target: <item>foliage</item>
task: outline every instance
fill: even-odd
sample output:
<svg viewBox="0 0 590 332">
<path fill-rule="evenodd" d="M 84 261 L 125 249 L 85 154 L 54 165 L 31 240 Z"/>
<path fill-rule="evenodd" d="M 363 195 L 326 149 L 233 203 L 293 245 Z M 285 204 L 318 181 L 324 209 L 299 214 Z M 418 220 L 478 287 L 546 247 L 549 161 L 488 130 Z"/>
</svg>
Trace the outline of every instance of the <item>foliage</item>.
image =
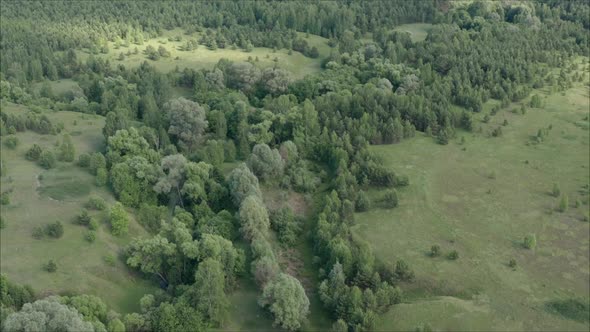
<svg viewBox="0 0 590 332">
<path fill-rule="evenodd" d="M 525 236 L 523 242 L 523 247 L 527 249 L 533 249 L 535 248 L 537 243 L 535 234 L 529 234 Z"/>
<path fill-rule="evenodd" d="M 264 287 L 263 294 L 259 300 L 259 304 L 264 307 L 269 307 L 270 312 L 274 315 L 275 319 L 274 324 L 291 331 L 298 330 L 309 312 L 309 301 L 302 286 L 297 279 L 287 274 L 282 273 Z"/>
<path fill-rule="evenodd" d="M 110 208 L 109 213 L 109 221 L 111 225 L 111 230 L 113 234 L 117 236 L 126 234 L 128 229 L 129 220 L 126 211 L 121 203 L 117 202 Z"/>
<path fill-rule="evenodd" d="M 55 167 L 57 162 L 55 155 L 51 151 L 47 150 L 44 150 L 41 154 L 39 158 L 39 165 L 44 168 L 46 169 L 50 169 Z"/>
<path fill-rule="evenodd" d="M 5 331 L 46 331 L 50 332 L 67 331 L 94 332 L 95 330 L 91 323 L 84 321 L 83 317 L 74 309 L 58 302 L 58 298 L 49 298 L 25 304 L 20 311 L 9 315 L 3 325 Z"/>
</svg>

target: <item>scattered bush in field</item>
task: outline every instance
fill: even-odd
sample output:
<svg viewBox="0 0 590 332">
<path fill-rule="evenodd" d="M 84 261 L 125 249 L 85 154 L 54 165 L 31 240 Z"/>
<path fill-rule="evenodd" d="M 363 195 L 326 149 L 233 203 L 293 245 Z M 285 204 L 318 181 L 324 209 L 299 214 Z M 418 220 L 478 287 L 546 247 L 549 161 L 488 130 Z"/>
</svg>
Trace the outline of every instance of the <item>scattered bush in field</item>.
<svg viewBox="0 0 590 332">
<path fill-rule="evenodd" d="M 509 267 L 514 269 L 515 267 L 516 269 L 517 264 L 516 260 L 513 258 L 512 257 L 509 261 L 508 265 Z"/>
<path fill-rule="evenodd" d="M 37 144 L 33 144 L 33 146 L 26 152 L 25 156 L 27 160 L 31 161 L 35 161 L 39 160 L 40 157 L 42 152 L 42 148 L 38 145 Z"/>
<path fill-rule="evenodd" d="M 4 141 L 5 146 L 9 148 L 10 149 L 16 149 L 19 143 L 19 139 L 15 136 L 14 135 L 10 135 L 3 139 Z"/>
<path fill-rule="evenodd" d="M 90 215 L 89 214 L 88 210 L 84 209 L 83 209 L 80 214 L 76 217 L 76 223 L 82 225 L 88 225 L 92 219 Z"/>
<path fill-rule="evenodd" d="M 3 192 L 5 193 L 0 194 L 0 204 L 3 205 L 9 205 L 10 203 L 10 197 L 8 192 Z"/>
<path fill-rule="evenodd" d="M 386 207 L 390 208 L 394 208 L 398 206 L 398 199 L 397 192 L 395 189 L 391 189 L 386 192 L 383 199 L 384 202 Z"/>
<path fill-rule="evenodd" d="M 415 276 L 414 272 L 410 269 L 409 265 L 403 260 L 398 260 L 395 266 L 394 277 L 396 280 L 409 282 L 413 280 Z"/>
<path fill-rule="evenodd" d="M 97 169 L 95 182 L 97 186 L 101 187 L 105 185 L 106 185 L 107 181 L 108 172 L 107 172 L 106 168 L 100 168 L 98 169 Z"/>
<path fill-rule="evenodd" d="M 457 250 L 453 250 L 447 255 L 448 259 L 453 260 L 457 260 L 459 258 L 459 254 Z"/>
<path fill-rule="evenodd" d="M 85 205 L 86 208 L 96 210 L 104 210 L 106 207 L 106 202 L 102 197 L 98 196 L 91 196 L 88 201 Z"/>
<path fill-rule="evenodd" d="M 523 244 L 524 248 L 529 249 L 534 249 L 536 246 L 536 235 L 534 234 L 529 234 L 524 237 Z"/>
<path fill-rule="evenodd" d="M 36 239 L 40 239 L 44 237 L 45 233 L 43 228 L 41 227 L 35 227 L 32 232 L 32 236 Z"/>
<path fill-rule="evenodd" d="M 554 183 L 551 194 L 555 197 L 560 197 L 558 196 L 562 193 L 561 192 L 559 184 L 555 183 Z"/>
<path fill-rule="evenodd" d="M 99 227 L 99 223 L 95 219 L 91 219 L 91 220 L 88 225 L 89 230 L 97 230 Z"/>
<path fill-rule="evenodd" d="M 57 265 L 54 260 L 49 260 L 49 261 L 44 267 L 46 271 L 52 273 L 57 271 Z"/>
<path fill-rule="evenodd" d="M 567 211 L 569 204 L 569 200 L 567 195 L 566 194 L 562 194 L 560 200 L 558 207 L 558 211 L 563 213 Z"/>
<path fill-rule="evenodd" d="M 441 249 L 439 245 L 433 245 L 431 248 L 430 253 L 431 257 L 436 257 L 440 256 L 441 252 Z"/>
<path fill-rule="evenodd" d="M 91 243 L 95 242 L 96 238 L 96 232 L 92 230 L 90 230 L 86 233 L 85 238 L 86 240 Z"/>
<path fill-rule="evenodd" d="M 122 204 L 118 202 L 110 209 L 109 218 L 111 225 L 113 235 L 122 235 L 127 233 L 128 225 L 129 222 L 127 214 Z"/>
<path fill-rule="evenodd" d="M 83 153 L 79 155 L 78 160 L 78 166 L 85 168 L 89 167 L 90 163 L 90 159 L 91 159 L 90 155 L 86 153 Z"/>
<path fill-rule="evenodd" d="M 371 205 L 370 199 L 366 193 L 367 192 L 362 191 L 361 190 L 357 196 L 357 198 L 355 204 L 355 208 L 357 212 L 362 212 L 367 211 L 370 209 Z"/>
<path fill-rule="evenodd" d="M 59 238 L 63 235 L 64 231 L 62 223 L 59 221 L 54 222 L 56 223 L 51 223 L 45 226 L 45 234 L 48 236 L 55 238 Z"/>
<path fill-rule="evenodd" d="M 55 155 L 51 151 L 45 150 L 41 153 L 39 160 L 39 165 L 45 169 L 49 169 L 54 168 L 57 162 Z"/>
</svg>

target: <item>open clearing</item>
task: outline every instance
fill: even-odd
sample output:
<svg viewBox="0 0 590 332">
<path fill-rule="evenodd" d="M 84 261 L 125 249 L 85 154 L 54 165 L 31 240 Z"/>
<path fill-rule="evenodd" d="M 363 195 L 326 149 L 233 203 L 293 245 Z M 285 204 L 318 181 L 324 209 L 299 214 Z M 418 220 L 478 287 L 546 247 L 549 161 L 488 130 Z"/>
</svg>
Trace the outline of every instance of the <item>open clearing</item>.
<svg viewBox="0 0 590 332">
<path fill-rule="evenodd" d="M 474 122 L 475 128 L 482 126 L 483 133 L 460 133 L 446 146 L 437 145 L 433 139 L 422 134 L 396 145 L 371 147 L 396 171 L 409 176 L 410 186 L 400 189 L 400 206 L 394 210 L 374 209 L 356 216 L 359 223 L 354 230 L 374 245 L 377 256 L 384 260 L 406 259 L 416 271 L 417 281 L 406 286 L 407 303 L 393 307 L 378 323 L 377 330 L 411 330 L 426 323 L 436 330 L 588 330 L 589 324 L 546 313 L 548 301 L 576 298 L 587 302 L 590 290 L 589 251 L 589 223 L 580 221 L 589 209 L 588 185 L 589 181 L 589 133 L 588 126 L 589 104 L 588 86 L 584 85 L 544 98 L 544 109 L 530 109 L 523 115 L 504 110 L 495 115 L 488 124 L 481 123 L 482 113 Z M 569 210 L 564 213 L 554 211 L 560 199 L 549 195 L 554 183 L 559 183 L 562 192 L 569 196 Z M 548 137 L 541 144 L 527 144 L 540 128 L 551 126 Z M 523 237 L 529 233 L 536 233 L 537 245 L 535 251 L 522 248 Z M 488 137 L 488 132 L 502 124 L 504 119 L 509 120 L 502 137 Z M 442 256 L 433 258 L 428 255 L 431 245 L 440 245 Z M 445 257 L 452 249 L 459 252 L 459 259 L 453 262 Z M 514 271 L 507 264 L 512 257 L 518 264 Z M 377 199 L 383 194 L 379 191 L 371 191 L 372 198 Z M 490 101 L 485 106 L 486 113 L 496 101 Z M 466 142 L 462 145 L 459 138 L 465 136 Z M 577 199 L 581 206 L 574 207 Z"/>
<path fill-rule="evenodd" d="M 425 40 L 429 32 L 432 27 L 432 24 L 424 23 L 414 23 L 410 24 L 403 24 L 393 29 L 396 31 L 401 31 L 410 33 L 411 38 L 413 42 L 419 42 Z"/>
<path fill-rule="evenodd" d="M 139 299 L 145 294 L 153 291 L 155 287 L 128 269 L 123 262 L 117 259 L 120 249 L 134 236 L 146 233 L 134 220 L 130 224 L 129 236 L 118 238 L 113 237 L 106 222 L 106 212 L 92 212 L 101 225 L 95 243 L 90 243 L 83 238 L 88 228 L 71 223 L 75 216 L 79 213 L 91 194 L 99 195 L 110 203 L 114 202 L 114 197 L 105 189 L 94 186 L 94 176 L 71 163 L 59 163 L 55 169 L 46 170 L 24 158 L 24 154 L 34 142 L 45 148 L 55 148 L 54 143 L 62 136 L 40 135 L 30 131 L 17 133 L 20 143 L 15 151 L 2 146 L 2 160 L 6 163 L 7 171 L 1 182 L 3 192 L 12 188 L 11 205 L 1 207 L 6 226 L 0 233 L 0 265 L 2 272 L 7 274 L 10 279 L 34 286 L 35 291 L 41 294 L 61 294 L 82 293 L 98 295 L 115 310 L 125 313 L 139 310 Z M 68 112 L 46 113 L 53 123 L 64 122 L 65 132 L 69 132 L 76 147 L 76 153 L 100 151 L 105 143 L 101 131 L 105 120 L 101 117 Z M 64 235 L 59 239 L 44 238 L 38 241 L 31 236 L 33 228 L 60 220 L 64 226 Z M 57 262 L 58 270 L 54 273 L 44 272 L 43 267 L 51 258 Z M 1 107 L 6 113 L 27 111 L 24 107 L 7 104 Z M 109 256 L 115 257 L 112 264 L 104 259 Z"/>
<path fill-rule="evenodd" d="M 256 64 L 262 68 L 276 66 L 283 68 L 291 72 L 295 78 L 301 78 L 308 74 L 314 73 L 321 70 L 321 59 L 329 55 L 331 49 L 327 44 L 328 39 L 310 34 L 306 39 L 305 34 L 300 33 L 301 37 L 308 41 L 309 47 L 316 46 L 320 54 L 318 58 L 314 59 L 307 57 L 300 53 L 293 51 L 290 56 L 287 49 L 283 49 L 274 51 L 268 48 L 260 47 L 253 48 L 252 52 L 246 52 L 240 49 L 232 50 L 229 46 L 224 49 L 209 50 L 205 45 L 199 45 L 197 49 L 190 51 L 180 51 L 181 47 L 186 44 L 187 39 L 197 40 L 201 37 L 197 32 L 189 36 L 179 29 L 165 31 L 162 37 L 155 38 L 145 41 L 143 45 L 132 44 L 127 47 L 114 48 L 114 43 L 109 42 L 109 54 L 96 54 L 96 57 L 107 59 L 114 65 L 122 64 L 127 67 L 137 67 L 146 61 L 162 72 L 172 72 L 177 67 L 181 70 L 185 68 L 198 69 L 211 69 L 223 58 L 233 61 L 246 61 L 250 58 L 259 60 Z M 149 44 L 156 49 L 160 46 L 164 46 L 170 53 L 171 57 L 161 58 L 156 61 L 148 59 L 144 52 Z M 118 56 L 122 51 L 125 55 L 129 50 L 133 51 L 136 47 L 140 51 L 136 54 L 126 55 L 124 60 L 118 60 Z M 79 57 L 84 60 L 91 55 L 86 51 L 78 51 Z M 168 37 L 181 36 L 182 41 L 169 41 Z M 277 58 L 277 63 L 273 60 Z"/>
</svg>

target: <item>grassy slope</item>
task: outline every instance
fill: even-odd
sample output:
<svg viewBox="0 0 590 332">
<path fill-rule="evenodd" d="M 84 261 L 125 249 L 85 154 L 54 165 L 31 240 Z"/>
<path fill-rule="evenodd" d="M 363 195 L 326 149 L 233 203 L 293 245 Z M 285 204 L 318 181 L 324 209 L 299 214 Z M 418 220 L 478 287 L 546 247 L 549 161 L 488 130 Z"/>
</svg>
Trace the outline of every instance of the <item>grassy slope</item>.
<svg viewBox="0 0 590 332">
<path fill-rule="evenodd" d="M 149 283 L 133 275 L 120 260 L 111 266 L 103 258 L 108 255 L 117 256 L 120 250 L 132 237 L 113 238 L 105 221 L 106 212 L 95 213 L 98 220 L 102 222 L 95 243 L 90 244 L 84 238 L 87 228 L 72 224 L 72 220 L 79 212 L 90 194 L 98 194 L 112 203 L 114 199 L 107 190 L 94 186 L 94 177 L 85 171 L 69 163 L 60 163 L 56 169 L 45 170 L 24 158 L 24 153 L 34 142 L 50 149 L 59 136 L 41 135 L 29 131 L 17 134 L 21 144 L 15 151 L 2 147 L 2 160 L 6 161 L 7 171 L 1 182 L 3 191 L 14 188 L 9 206 L 2 206 L 2 215 L 7 225 L 0 233 L 1 244 L 0 269 L 16 282 L 29 284 L 41 294 L 66 293 L 86 293 L 99 295 L 116 310 L 123 312 L 138 310 L 138 301 L 141 296 L 153 290 Z M 101 131 L 104 121 L 102 117 L 93 117 L 77 113 L 61 112 L 48 114 L 53 122 L 64 122 L 66 131 L 72 135 L 77 154 L 103 149 L 104 141 Z M 31 235 L 32 228 L 58 220 L 64 224 L 64 236 L 58 240 L 50 239 L 35 240 Z M 42 267 L 50 258 L 58 261 L 58 271 L 52 274 L 44 271 Z M 146 233 L 136 222 L 130 224 L 130 235 L 140 235 Z M 24 107 L 8 105 L 1 108 L 7 112 L 24 112 Z M 71 197 L 73 184 L 79 196 Z M 63 198 L 60 202 L 50 197 Z M 38 183 L 37 175 L 43 175 Z M 78 122 L 77 126 L 72 125 L 74 120 Z"/>
<path fill-rule="evenodd" d="M 589 183 L 588 87 L 579 86 L 562 94 L 547 96 L 545 109 L 530 109 L 524 116 L 501 110 L 487 125 L 477 121 L 476 127 L 482 125 L 484 134 L 458 133 L 466 138 L 465 149 L 456 140 L 445 146 L 436 145 L 432 139 L 422 135 L 397 145 L 372 147 L 392 168 L 410 177 L 411 185 L 400 190 L 401 206 L 393 210 L 376 209 L 357 215 L 359 222 L 356 231 L 373 244 L 377 255 L 386 261 L 402 258 L 410 262 L 417 275 L 416 283 L 404 286 L 408 291 L 409 303 L 396 306 L 381 318 L 377 328 L 381 330 L 409 330 L 428 322 L 435 330 L 588 330 L 588 325 L 546 313 L 546 301 L 574 297 L 587 297 L 590 291 L 589 252 L 589 224 L 580 221 L 583 214 L 588 212 L 588 196 L 581 187 Z M 549 195 L 554 182 L 559 183 L 563 192 L 569 195 L 570 207 L 566 213 L 554 212 L 559 200 Z M 461 254 L 458 261 L 449 261 L 445 257 L 431 258 L 427 256 L 430 245 L 439 244 L 445 254 L 454 248 Z M 551 124 L 553 128 L 545 142 L 538 145 L 526 145 L 538 129 Z M 522 249 L 522 238 L 528 233 L 537 233 L 537 250 Z M 501 138 L 490 138 L 485 134 L 502 123 L 505 118 L 509 121 Z M 506 265 L 511 258 L 516 258 L 518 266 L 514 272 Z M 577 198 L 583 203 L 579 208 L 572 207 Z M 373 198 L 380 197 L 381 193 L 372 191 Z M 491 102 L 485 106 L 489 112 Z"/>
<path fill-rule="evenodd" d="M 110 50 L 108 54 L 101 54 L 96 56 L 109 59 L 113 65 L 122 64 L 128 67 L 137 67 L 146 60 L 162 72 L 168 72 L 174 70 L 177 66 L 181 69 L 186 68 L 200 69 L 205 68 L 212 68 L 222 57 L 234 61 L 245 61 L 250 57 L 259 59 L 258 64 L 261 68 L 275 66 L 274 58 L 278 57 L 278 66 L 292 72 L 295 78 L 301 78 L 308 74 L 314 73 L 320 70 L 321 59 L 329 55 L 330 49 L 325 38 L 313 35 L 306 38 L 310 46 L 316 46 L 320 53 L 320 57 L 316 59 L 309 58 L 298 52 L 294 52 L 290 56 L 285 49 L 278 50 L 274 54 L 272 49 L 259 47 L 254 48 L 252 52 L 245 52 L 240 49 L 233 50 L 228 47 L 224 49 L 210 50 L 205 45 L 199 45 L 197 49 L 192 51 L 180 51 L 179 47 L 185 44 L 187 39 L 198 40 L 200 36 L 196 33 L 190 36 L 185 35 L 180 29 L 166 31 L 163 36 L 146 41 L 143 45 L 131 45 L 127 48 L 114 49 L 114 44 L 110 42 Z M 156 49 L 160 46 L 164 46 L 172 55 L 167 58 L 161 58 L 157 61 L 150 60 L 142 53 L 149 44 Z M 140 50 L 138 54 L 127 55 L 123 61 L 116 60 L 120 53 L 126 54 L 129 49 L 133 51 L 136 46 Z M 182 36 L 182 42 L 168 41 L 168 37 L 176 36 Z M 82 60 L 88 57 L 88 53 L 81 51 L 77 52 Z M 305 39 L 305 34 L 300 35 Z M 175 60 L 176 56 L 180 59 Z"/>
</svg>

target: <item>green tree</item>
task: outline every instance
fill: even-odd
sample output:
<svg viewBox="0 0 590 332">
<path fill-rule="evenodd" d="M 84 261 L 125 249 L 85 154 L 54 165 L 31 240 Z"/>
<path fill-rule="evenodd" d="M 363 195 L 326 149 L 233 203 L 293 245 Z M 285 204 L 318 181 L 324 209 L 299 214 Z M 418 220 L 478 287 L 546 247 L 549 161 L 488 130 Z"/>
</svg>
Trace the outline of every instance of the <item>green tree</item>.
<svg viewBox="0 0 590 332">
<path fill-rule="evenodd" d="M 170 124 L 168 132 L 170 134 L 178 140 L 179 146 L 187 151 L 192 152 L 193 148 L 198 142 L 204 131 L 207 127 L 208 123 L 205 117 L 205 110 L 197 103 L 183 98 L 179 98 L 168 101 L 164 106 L 164 110 L 168 118 Z"/>
<path fill-rule="evenodd" d="M 112 233 L 117 236 L 126 234 L 128 229 L 129 220 L 126 212 L 122 204 L 118 202 L 111 207 L 109 214 L 109 219 L 111 226 Z"/>
<path fill-rule="evenodd" d="M 94 332 L 95 330 L 91 323 L 84 320 L 82 316 L 74 309 L 58 302 L 60 298 L 54 297 L 49 298 L 25 304 L 20 311 L 9 315 L 4 322 L 4 331 L 9 332 L 32 331 L 61 332 L 65 331 L 88 332 Z"/>
<path fill-rule="evenodd" d="M 228 178 L 228 184 L 234 203 L 238 206 L 240 206 L 242 202 L 247 196 L 252 195 L 260 197 L 261 193 L 259 187 L 259 183 L 257 178 L 243 162 L 231 172 Z"/>
<path fill-rule="evenodd" d="M 247 240 L 251 240 L 254 236 L 259 235 L 265 236 L 267 235 L 270 224 L 268 213 L 266 208 L 258 196 L 250 195 L 244 199 L 240 206 L 239 213 L 240 222 L 242 226 L 241 231 L 243 235 Z"/>
<path fill-rule="evenodd" d="M 33 146 L 26 152 L 25 156 L 27 160 L 33 161 L 37 161 L 40 157 L 42 152 L 42 148 L 38 145 L 37 144 L 33 144 Z"/>
<path fill-rule="evenodd" d="M 266 144 L 256 144 L 254 147 L 251 155 L 248 160 L 248 165 L 255 175 L 262 180 L 267 180 L 273 178 L 278 178 L 283 174 L 284 162 L 277 149 L 272 149 Z"/>
<path fill-rule="evenodd" d="M 211 258 L 207 258 L 199 264 L 195 276 L 195 282 L 193 285 L 193 292 L 190 292 L 189 301 L 206 317 L 211 321 L 219 325 L 221 324 L 226 315 L 229 303 L 224 288 L 224 283 L 225 275 L 223 271 L 223 267 L 221 263 Z"/>
<path fill-rule="evenodd" d="M 553 186 L 551 193 L 554 197 L 559 197 L 559 196 L 561 193 L 560 187 L 558 183 L 554 183 Z"/>
<path fill-rule="evenodd" d="M 299 329 L 309 313 L 309 301 L 301 284 L 297 279 L 287 274 L 281 273 L 264 287 L 262 296 L 259 300 L 259 304 L 263 307 L 267 308 L 275 316 L 274 324 L 278 325 L 285 329 L 293 331 Z"/>
<path fill-rule="evenodd" d="M 390 208 L 394 208 L 398 206 L 398 198 L 397 191 L 394 189 L 389 189 L 391 190 L 387 190 L 384 196 L 383 200 L 385 204 L 386 207 Z"/>
</svg>

